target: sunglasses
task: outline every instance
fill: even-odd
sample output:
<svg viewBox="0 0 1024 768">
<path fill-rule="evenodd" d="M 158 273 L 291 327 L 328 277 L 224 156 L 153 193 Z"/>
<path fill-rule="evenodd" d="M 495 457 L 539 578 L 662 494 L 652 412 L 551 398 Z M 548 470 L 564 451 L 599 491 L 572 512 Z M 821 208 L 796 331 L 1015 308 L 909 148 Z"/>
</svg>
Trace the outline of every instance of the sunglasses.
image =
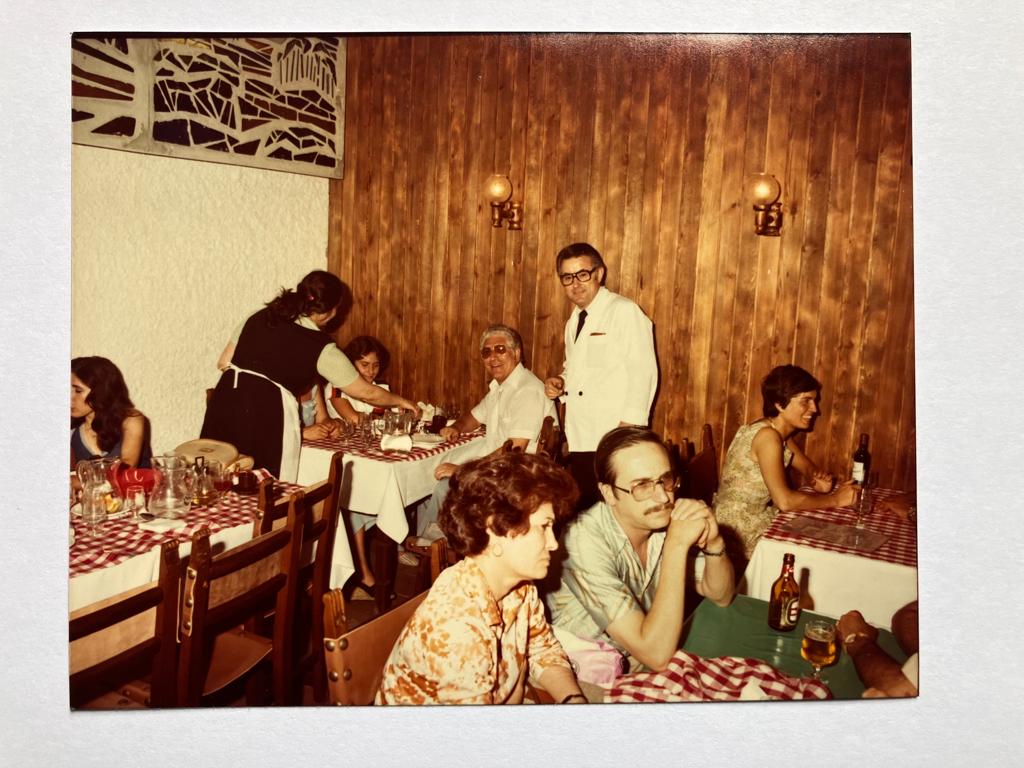
<svg viewBox="0 0 1024 768">
<path fill-rule="evenodd" d="M 489 358 L 492 354 L 500 356 L 504 355 L 508 351 L 508 347 L 505 345 L 496 345 L 492 347 L 485 346 L 481 348 L 480 353 L 482 358 L 485 359 Z"/>
</svg>

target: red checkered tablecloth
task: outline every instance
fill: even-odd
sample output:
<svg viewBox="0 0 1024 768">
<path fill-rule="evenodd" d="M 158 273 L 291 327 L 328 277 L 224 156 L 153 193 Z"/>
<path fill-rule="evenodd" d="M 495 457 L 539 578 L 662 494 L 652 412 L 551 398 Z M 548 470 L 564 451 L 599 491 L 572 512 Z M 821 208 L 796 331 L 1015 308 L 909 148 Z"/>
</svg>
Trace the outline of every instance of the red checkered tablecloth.
<svg viewBox="0 0 1024 768">
<path fill-rule="evenodd" d="M 839 508 L 792 511 L 779 511 L 763 537 L 779 541 L 798 543 L 818 549 L 844 553 L 910 567 L 917 567 L 917 534 L 915 521 L 904 521 L 893 515 L 875 510 L 865 520 L 864 529 L 887 535 L 890 539 L 875 551 L 866 551 L 803 536 L 782 528 L 799 516 L 804 516 L 836 524 L 853 526 L 856 521 L 856 512 L 851 508 Z M 879 500 L 899 495 L 902 491 L 878 488 L 873 491 Z"/>
<path fill-rule="evenodd" d="M 618 678 L 605 697 L 606 702 L 621 703 L 702 701 L 729 701 L 771 699 L 828 699 L 832 697 L 828 688 L 823 682 L 807 678 L 794 677 L 783 673 L 766 663 L 752 658 L 730 657 L 706 658 L 680 650 L 670 660 L 665 670 L 658 672 L 641 672 L 628 674 Z"/>
<path fill-rule="evenodd" d="M 96 537 L 90 536 L 80 517 L 72 518 L 76 541 L 69 551 L 69 576 L 73 578 L 101 568 L 116 565 L 136 556 L 150 551 L 167 539 L 188 540 L 201 525 L 208 525 L 211 534 L 224 529 L 252 522 L 257 508 L 257 496 L 227 492 L 214 505 L 193 507 L 186 516 L 184 528 L 167 532 L 155 532 L 142 529 L 135 523 L 126 518 L 106 521 Z M 274 487 L 289 492 L 300 486 L 277 482 Z"/>
<path fill-rule="evenodd" d="M 380 439 L 363 434 L 353 434 L 338 438 L 314 439 L 303 439 L 302 447 L 313 447 L 333 452 L 342 451 L 347 455 L 357 456 L 387 462 L 396 462 L 415 461 L 434 455 L 440 454 L 478 438 L 485 434 L 485 429 L 482 427 L 477 430 L 459 435 L 456 439 L 435 444 L 423 444 L 414 442 L 411 451 L 385 451 L 380 448 Z"/>
</svg>

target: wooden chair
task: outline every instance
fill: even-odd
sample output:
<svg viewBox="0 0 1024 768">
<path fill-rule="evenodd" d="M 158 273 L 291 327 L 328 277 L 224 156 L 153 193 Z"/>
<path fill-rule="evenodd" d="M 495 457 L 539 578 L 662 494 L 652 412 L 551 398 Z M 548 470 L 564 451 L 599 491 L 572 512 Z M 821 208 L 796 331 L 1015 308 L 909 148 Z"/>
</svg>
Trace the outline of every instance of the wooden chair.
<svg viewBox="0 0 1024 768">
<path fill-rule="evenodd" d="M 176 634 L 179 568 L 178 541 L 167 541 L 161 546 L 159 575 L 157 581 L 82 608 L 72 613 L 69 622 L 69 672 L 70 704 L 73 709 L 115 709 L 144 707 L 170 707 L 175 705 Z"/>
<path fill-rule="evenodd" d="M 324 629 L 323 646 L 328 675 L 331 704 L 339 705 L 367 705 L 372 704 L 381 681 L 384 666 L 400 633 L 428 592 L 423 592 L 398 606 L 353 629 L 348 631 L 344 600 L 340 589 L 334 589 L 324 596 Z"/>
<path fill-rule="evenodd" d="M 717 491 L 719 480 L 716 450 L 714 446 L 711 425 L 705 424 L 702 429 L 701 438 L 701 450 L 695 453 L 692 444 L 688 444 L 688 450 L 689 458 L 685 465 L 681 495 L 686 498 L 702 499 L 706 504 L 711 505 L 714 495 Z"/>
<path fill-rule="evenodd" d="M 286 525 L 215 556 L 211 552 L 208 527 L 204 526 L 193 535 L 191 556 L 185 571 L 179 632 L 181 643 L 178 673 L 178 703 L 184 706 L 196 706 L 209 697 L 252 677 L 251 673 L 269 659 L 272 667 L 273 702 L 277 704 L 287 704 L 292 666 L 293 612 L 300 548 L 302 542 L 304 493 L 300 490 L 290 496 Z M 272 634 L 267 637 L 239 627 L 248 622 L 250 627 L 270 611 L 274 611 Z M 247 697 L 253 704 L 254 693 L 251 687 Z"/>
<path fill-rule="evenodd" d="M 563 432 L 556 423 L 553 416 L 547 416 L 543 421 L 538 440 L 537 452 L 557 462 L 561 462 L 563 458 L 564 436 Z"/>
<path fill-rule="evenodd" d="M 297 575 L 296 602 L 293 613 L 295 624 L 293 671 L 297 686 L 293 689 L 292 704 L 301 702 L 301 681 L 310 675 L 315 701 L 324 704 L 327 699 L 327 682 L 323 659 L 319 646 L 323 633 L 323 597 L 328 591 L 336 533 L 339 520 L 341 492 L 344 471 L 343 452 L 338 451 L 331 457 L 328 480 L 304 488 L 300 513 L 303 517 L 301 553 Z M 289 506 L 289 498 L 273 500 L 272 495 L 272 481 L 266 480 L 261 484 L 258 494 L 258 509 L 253 531 L 254 537 L 267 534 L 275 528 L 286 524 Z"/>
</svg>

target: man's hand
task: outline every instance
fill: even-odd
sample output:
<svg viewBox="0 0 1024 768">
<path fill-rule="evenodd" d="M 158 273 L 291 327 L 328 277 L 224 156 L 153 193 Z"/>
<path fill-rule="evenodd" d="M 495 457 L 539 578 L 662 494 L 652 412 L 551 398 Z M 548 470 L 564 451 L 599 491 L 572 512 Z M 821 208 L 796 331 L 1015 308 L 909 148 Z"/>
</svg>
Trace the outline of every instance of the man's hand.
<svg viewBox="0 0 1024 768">
<path fill-rule="evenodd" d="M 450 441 L 456 439 L 462 432 L 453 426 L 445 426 L 439 430 L 439 435 L 446 441 Z"/>
<path fill-rule="evenodd" d="M 559 397 L 564 391 L 564 380 L 558 376 L 547 378 L 544 383 L 545 387 L 545 393 L 548 398 L 553 399 Z"/>
<path fill-rule="evenodd" d="M 451 476 L 455 472 L 459 465 L 447 462 L 446 462 L 439 465 L 434 472 L 434 476 L 437 481 Z"/>
<path fill-rule="evenodd" d="M 702 501 L 691 499 L 677 499 L 672 514 L 666 537 L 666 544 L 677 543 L 689 548 L 695 544 L 702 548 L 712 539 L 718 538 L 718 531 L 717 522 L 710 508 Z"/>
</svg>

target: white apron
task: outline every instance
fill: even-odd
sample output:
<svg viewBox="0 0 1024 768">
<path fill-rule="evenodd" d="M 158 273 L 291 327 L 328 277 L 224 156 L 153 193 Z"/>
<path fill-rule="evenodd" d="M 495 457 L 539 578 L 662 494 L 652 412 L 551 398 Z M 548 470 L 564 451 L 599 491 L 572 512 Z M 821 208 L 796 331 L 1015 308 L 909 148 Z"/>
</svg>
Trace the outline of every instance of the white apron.
<svg viewBox="0 0 1024 768">
<path fill-rule="evenodd" d="M 277 386 L 281 393 L 282 399 L 283 422 L 280 469 L 277 479 L 285 482 L 296 483 L 297 479 L 299 459 L 299 453 L 301 446 L 301 429 L 297 399 L 291 392 L 277 382 L 262 374 L 251 370 L 240 368 L 233 364 L 229 364 L 228 368 L 234 371 L 234 378 L 233 387 L 237 388 L 238 373 L 245 373 L 262 378 Z"/>
</svg>

